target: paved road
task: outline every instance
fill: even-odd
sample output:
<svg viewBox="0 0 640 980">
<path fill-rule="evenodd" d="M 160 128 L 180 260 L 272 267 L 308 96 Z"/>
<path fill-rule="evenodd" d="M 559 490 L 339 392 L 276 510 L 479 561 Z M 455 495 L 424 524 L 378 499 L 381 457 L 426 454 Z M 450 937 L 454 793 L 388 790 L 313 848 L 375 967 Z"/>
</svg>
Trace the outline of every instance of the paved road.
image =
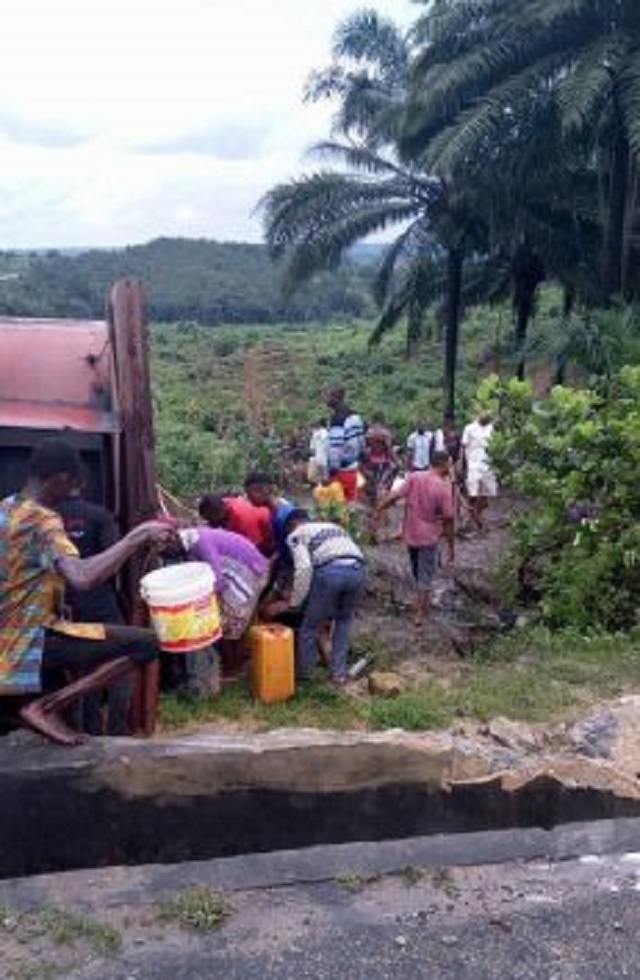
<svg viewBox="0 0 640 980">
<path fill-rule="evenodd" d="M 69 980 L 369 980 L 428 978 L 467 980 L 613 980 L 624 977 L 640 978 L 640 821 L 630 820 L 559 828 L 552 832 L 519 831 L 320 848 L 180 865 L 115 868 L 0 882 L 0 944 L 3 956 L 3 978 L 63 976 Z M 221 929 L 210 932 L 192 932 L 160 918 L 158 900 L 174 896 L 190 884 L 221 890 L 231 912 Z M 50 926 L 36 928 L 29 918 L 42 908 L 63 910 L 75 917 L 75 937 L 67 922 L 65 944 L 58 944 Z M 109 926 L 122 938 L 122 950 L 110 958 L 100 947 L 100 929 Z"/>
<path fill-rule="evenodd" d="M 339 881 L 237 893 L 231 897 L 236 911 L 220 931 L 203 937 L 171 932 L 151 940 L 142 933 L 134 937 L 118 963 L 85 965 L 71 975 L 78 980 L 192 980 L 213 977 L 229 980 L 382 980 L 388 978 L 450 978 L 476 980 L 617 980 L 622 977 L 640 977 L 640 854 L 560 863 L 525 863 L 420 872 L 415 868 L 368 883 L 350 877 L 346 869 Z"/>
</svg>

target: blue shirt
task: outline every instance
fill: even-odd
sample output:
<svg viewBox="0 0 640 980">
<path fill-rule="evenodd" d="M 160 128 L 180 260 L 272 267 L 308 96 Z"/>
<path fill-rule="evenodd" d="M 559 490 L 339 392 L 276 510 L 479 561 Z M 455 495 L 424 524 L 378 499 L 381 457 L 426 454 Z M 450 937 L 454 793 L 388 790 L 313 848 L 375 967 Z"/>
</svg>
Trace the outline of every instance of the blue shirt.
<svg viewBox="0 0 640 980">
<path fill-rule="evenodd" d="M 289 501 L 284 498 L 280 498 L 271 516 L 271 525 L 274 541 L 278 554 L 288 556 L 287 538 L 285 531 L 285 524 L 287 519 L 292 512 L 297 509 L 295 504 Z"/>
</svg>

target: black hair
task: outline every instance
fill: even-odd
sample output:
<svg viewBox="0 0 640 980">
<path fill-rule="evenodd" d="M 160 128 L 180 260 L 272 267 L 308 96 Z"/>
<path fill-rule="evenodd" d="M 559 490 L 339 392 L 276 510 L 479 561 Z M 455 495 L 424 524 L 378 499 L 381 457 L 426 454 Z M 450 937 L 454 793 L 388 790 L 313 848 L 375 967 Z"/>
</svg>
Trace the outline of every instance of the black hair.
<svg viewBox="0 0 640 980">
<path fill-rule="evenodd" d="M 267 473 L 258 471 L 253 471 L 246 476 L 244 483 L 245 490 L 253 486 L 274 486 L 274 479 Z"/>
<path fill-rule="evenodd" d="M 446 451 L 442 450 L 437 450 L 433 453 L 431 462 L 434 467 L 442 466 L 446 464 L 447 466 L 450 462 L 450 456 Z"/>
<path fill-rule="evenodd" d="M 68 441 L 55 437 L 44 439 L 33 451 L 28 462 L 28 477 L 40 481 L 44 481 L 64 474 L 82 481 L 83 477 L 83 468 L 79 453 Z"/>
<path fill-rule="evenodd" d="M 308 521 L 310 518 L 308 511 L 302 508 L 294 508 L 287 516 L 284 522 L 284 526 L 283 529 L 286 536 L 291 532 L 291 528 L 294 523 L 302 521 Z"/>
<path fill-rule="evenodd" d="M 218 512 L 222 515 L 225 510 L 224 500 L 221 495 L 213 494 L 205 494 L 198 500 L 198 512 L 200 516 L 204 518 L 208 512 L 213 511 Z"/>
</svg>

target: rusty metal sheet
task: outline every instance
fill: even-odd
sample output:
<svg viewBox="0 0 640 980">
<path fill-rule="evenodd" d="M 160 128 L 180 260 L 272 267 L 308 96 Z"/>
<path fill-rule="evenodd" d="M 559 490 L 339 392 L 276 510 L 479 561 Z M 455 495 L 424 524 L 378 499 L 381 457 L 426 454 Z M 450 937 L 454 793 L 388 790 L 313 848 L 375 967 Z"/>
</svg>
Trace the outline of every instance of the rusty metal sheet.
<svg viewBox="0 0 640 980">
<path fill-rule="evenodd" d="M 98 409 L 74 405 L 17 400 L 0 399 L 0 428 L 16 428 L 57 431 L 74 430 L 89 433 L 113 434 L 121 431 L 120 419 L 116 413 L 102 411 Z"/>
<path fill-rule="evenodd" d="M 113 409 L 113 382 L 112 353 L 107 323 L 95 321 L 46 320 L 31 320 L 12 318 L 0 318 L 0 398 L 6 403 L 24 402 L 43 405 L 83 406 L 94 410 L 87 417 L 95 428 L 98 415 Z M 51 413 L 52 420 L 58 414 L 63 410 L 59 407 Z M 3 421 L 2 424 L 17 424 Z"/>
</svg>

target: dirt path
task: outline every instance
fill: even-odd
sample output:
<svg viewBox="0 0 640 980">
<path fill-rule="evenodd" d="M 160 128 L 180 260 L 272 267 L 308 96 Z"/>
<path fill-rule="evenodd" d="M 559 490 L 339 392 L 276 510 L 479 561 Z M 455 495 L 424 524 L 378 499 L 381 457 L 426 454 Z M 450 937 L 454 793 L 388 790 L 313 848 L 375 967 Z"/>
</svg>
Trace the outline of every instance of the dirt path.
<svg viewBox="0 0 640 980">
<path fill-rule="evenodd" d="M 491 506 L 486 533 L 458 537 L 456 544 L 456 559 L 453 567 L 443 567 L 438 575 L 434 592 L 434 608 L 430 620 L 420 629 L 413 624 L 411 613 L 412 583 L 406 549 L 399 540 L 369 548 L 370 588 L 357 628 L 358 648 L 364 652 L 370 651 L 378 666 L 391 667 L 406 676 L 416 678 L 427 673 L 454 674 L 465 668 L 460 652 L 467 645 L 476 643 L 494 631 L 500 622 L 495 603 L 482 601 L 485 592 L 490 596 L 494 589 L 493 576 L 509 545 L 509 525 L 516 506 L 512 498 L 504 495 Z"/>
</svg>

